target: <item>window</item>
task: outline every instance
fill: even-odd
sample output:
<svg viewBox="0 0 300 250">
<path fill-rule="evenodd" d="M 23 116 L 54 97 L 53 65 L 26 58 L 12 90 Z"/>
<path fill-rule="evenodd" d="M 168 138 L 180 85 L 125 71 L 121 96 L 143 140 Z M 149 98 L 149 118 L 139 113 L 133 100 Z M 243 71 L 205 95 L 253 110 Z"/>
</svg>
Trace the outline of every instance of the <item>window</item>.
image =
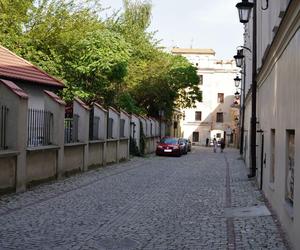
<svg viewBox="0 0 300 250">
<path fill-rule="evenodd" d="M 270 147 L 271 150 L 270 155 L 270 182 L 273 183 L 274 183 L 275 179 L 275 129 L 271 129 Z"/>
<path fill-rule="evenodd" d="M 287 137 L 286 146 L 287 150 L 286 155 L 286 200 L 292 205 L 293 205 L 294 195 L 294 169 L 295 149 L 295 130 L 287 130 Z"/>
<path fill-rule="evenodd" d="M 199 85 L 203 85 L 203 75 L 199 75 Z"/>
<path fill-rule="evenodd" d="M 218 93 L 218 103 L 224 103 L 224 93 Z"/>
<path fill-rule="evenodd" d="M 217 133 L 216 136 L 216 137 L 220 139 L 221 137 L 221 133 Z"/>
<path fill-rule="evenodd" d="M 193 139 L 192 137 L 193 141 L 194 142 L 199 142 L 199 132 L 193 132 Z"/>
<path fill-rule="evenodd" d="M 202 119 L 202 112 L 200 111 L 196 111 L 195 114 L 195 121 L 201 121 Z"/>
<path fill-rule="evenodd" d="M 221 123 L 223 123 L 223 112 L 217 112 L 216 121 L 216 122 Z"/>
<path fill-rule="evenodd" d="M 125 136 L 125 120 L 124 119 L 120 119 L 120 138 L 124 138 Z"/>
<path fill-rule="evenodd" d="M 203 90 L 202 92 L 200 89 L 199 94 L 201 96 L 201 100 L 200 98 L 199 102 L 203 102 Z"/>
<path fill-rule="evenodd" d="M 107 137 L 109 138 L 113 138 L 113 122 L 114 122 L 113 118 L 109 118 L 108 123 Z"/>
</svg>

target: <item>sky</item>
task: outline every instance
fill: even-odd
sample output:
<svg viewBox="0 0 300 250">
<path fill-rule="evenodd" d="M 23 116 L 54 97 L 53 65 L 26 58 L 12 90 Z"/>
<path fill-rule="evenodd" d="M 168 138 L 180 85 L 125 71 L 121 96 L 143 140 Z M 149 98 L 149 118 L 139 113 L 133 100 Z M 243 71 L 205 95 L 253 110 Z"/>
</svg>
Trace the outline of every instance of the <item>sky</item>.
<svg viewBox="0 0 300 250">
<path fill-rule="evenodd" d="M 243 25 L 239 23 L 237 10 L 235 6 L 238 0 L 151 0 L 153 6 L 152 13 L 152 19 L 150 31 L 157 31 L 156 39 L 161 40 L 161 44 L 167 48 L 177 47 L 184 48 L 210 48 L 215 50 L 218 59 L 231 59 L 236 52 L 236 47 L 243 44 Z M 105 12 L 109 14 L 113 10 L 118 10 L 122 9 L 122 0 L 99 0 L 104 7 L 112 7 Z"/>
</svg>

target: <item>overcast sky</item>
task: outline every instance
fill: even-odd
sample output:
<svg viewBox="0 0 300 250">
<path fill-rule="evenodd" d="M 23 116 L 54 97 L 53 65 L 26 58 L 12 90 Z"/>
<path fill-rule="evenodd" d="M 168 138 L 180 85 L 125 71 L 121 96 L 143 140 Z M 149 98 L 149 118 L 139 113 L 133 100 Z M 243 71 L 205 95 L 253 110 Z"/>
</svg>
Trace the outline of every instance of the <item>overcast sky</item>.
<svg viewBox="0 0 300 250">
<path fill-rule="evenodd" d="M 235 53 L 237 46 L 242 45 L 243 39 L 243 26 L 238 20 L 237 10 L 235 5 L 239 0 L 152 0 L 153 9 L 152 12 L 152 23 L 150 29 L 152 31 L 158 30 L 156 38 L 162 40 L 161 44 L 166 47 L 170 48 L 175 46 L 185 48 L 211 48 L 215 50 L 217 58 L 222 59 L 231 59 Z M 122 0 L 100 0 L 104 7 L 110 7 L 116 10 L 122 9 Z"/>
</svg>

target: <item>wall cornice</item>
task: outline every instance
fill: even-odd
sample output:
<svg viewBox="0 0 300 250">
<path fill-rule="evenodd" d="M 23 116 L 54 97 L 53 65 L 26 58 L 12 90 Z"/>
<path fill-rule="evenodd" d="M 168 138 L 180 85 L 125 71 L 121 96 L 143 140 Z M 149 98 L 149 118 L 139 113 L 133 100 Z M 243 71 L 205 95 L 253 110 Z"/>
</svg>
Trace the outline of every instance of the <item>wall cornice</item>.
<svg viewBox="0 0 300 250">
<path fill-rule="evenodd" d="M 284 51 L 299 29 L 300 25 L 300 0 L 293 0 L 289 5 L 281 23 L 271 45 L 260 70 L 258 73 L 257 78 L 258 88 L 262 85 L 268 77 L 276 63 L 280 58 Z"/>
</svg>

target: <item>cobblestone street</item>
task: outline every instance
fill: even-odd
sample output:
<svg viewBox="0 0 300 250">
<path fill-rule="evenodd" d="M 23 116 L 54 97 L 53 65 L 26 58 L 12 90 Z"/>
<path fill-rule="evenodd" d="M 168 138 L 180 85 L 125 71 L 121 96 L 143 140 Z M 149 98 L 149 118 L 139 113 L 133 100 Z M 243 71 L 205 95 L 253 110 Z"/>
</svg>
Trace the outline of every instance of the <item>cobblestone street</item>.
<svg viewBox="0 0 300 250">
<path fill-rule="evenodd" d="M 275 217 L 269 214 L 249 216 L 246 212 L 244 216 L 234 212 L 234 208 L 261 208 L 265 205 L 263 197 L 252 181 L 248 180 L 246 170 L 236 150 L 226 149 L 224 153 L 213 153 L 211 148 L 198 148 L 194 147 L 192 153 L 181 157 L 159 157 L 135 158 L 128 162 L 94 170 L 62 180 L 35 187 L 23 194 L 2 196 L 0 200 L 0 249 L 127 249 L 270 249 L 287 249 Z"/>
</svg>

